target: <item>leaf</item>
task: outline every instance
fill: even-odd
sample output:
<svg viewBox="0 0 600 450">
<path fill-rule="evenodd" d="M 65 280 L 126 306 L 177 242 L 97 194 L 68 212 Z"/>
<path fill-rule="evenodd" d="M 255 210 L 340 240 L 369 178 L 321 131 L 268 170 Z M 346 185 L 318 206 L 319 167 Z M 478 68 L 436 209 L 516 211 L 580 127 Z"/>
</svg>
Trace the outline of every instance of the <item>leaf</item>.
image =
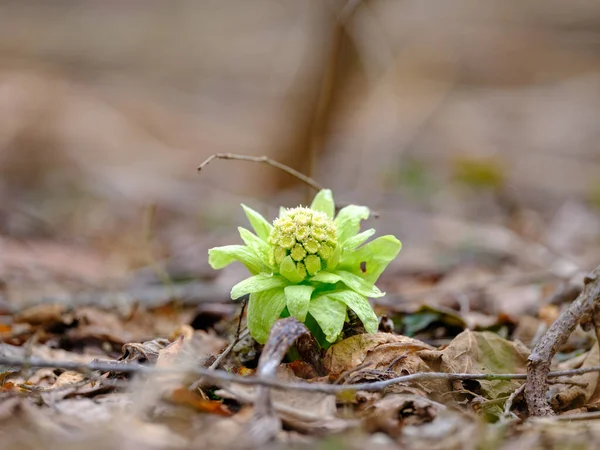
<svg viewBox="0 0 600 450">
<path fill-rule="evenodd" d="M 260 239 L 266 242 L 270 234 L 272 229 L 272 225 L 259 213 L 243 204 L 242 203 L 242 207 L 252 227 Z"/>
<path fill-rule="evenodd" d="M 387 235 L 378 238 L 358 248 L 355 252 L 351 253 L 342 260 L 339 267 L 347 270 L 359 276 L 368 282 L 374 284 L 390 262 L 395 259 L 402 247 L 401 242 L 392 235 Z"/>
<path fill-rule="evenodd" d="M 286 280 L 280 276 L 263 274 L 259 274 L 252 277 L 245 279 L 234 286 L 231 291 L 231 298 L 235 300 L 247 294 L 249 294 L 268 290 L 273 288 L 282 287 L 288 284 Z"/>
<path fill-rule="evenodd" d="M 352 425 L 352 421 L 339 418 L 336 406 L 336 396 L 317 392 L 307 392 L 288 390 L 274 390 L 270 394 L 272 408 L 285 424 L 293 429 L 300 429 L 306 432 L 314 431 L 332 433 L 338 433 Z M 264 394 L 254 386 L 244 385 L 236 383 L 230 383 L 226 389 L 216 391 L 217 395 L 227 399 L 234 399 L 243 404 L 247 403 L 256 404 Z M 294 373 L 289 365 L 282 365 L 277 368 L 276 378 L 280 381 L 291 383 L 303 382 Z M 268 448 L 273 447 L 268 445 L 257 448 Z M 327 449 L 327 446 L 320 446 L 323 450 Z"/>
<path fill-rule="evenodd" d="M 554 393 L 551 404 L 557 409 L 563 411 L 574 408 L 580 405 L 598 405 L 598 383 L 600 375 L 597 371 L 568 378 L 572 382 L 579 382 L 583 385 L 571 385 Z M 596 342 L 587 354 L 582 363 L 577 365 L 577 368 L 587 368 L 596 366 L 600 357 L 600 352 L 598 342 Z M 559 365 L 558 370 L 563 370 L 576 368 L 570 364 L 570 360 Z"/>
<path fill-rule="evenodd" d="M 297 318 L 299 321 L 304 322 L 309 308 L 309 304 L 311 299 L 311 295 L 314 290 L 314 286 L 300 285 L 295 285 L 291 286 L 288 286 L 284 288 L 287 303 L 287 307 L 291 315 Z"/>
<path fill-rule="evenodd" d="M 281 313 L 286 305 L 286 299 L 284 289 L 280 288 L 272 289 L 251 294 L 249 299 L 247 319 L 247 325 L 251 335 L 255 340 L 261 344 L 266 343 L 271 329 L 276 320 L 280 317 Z"/>
<path fill-rule="evenodd" d="M 450 373 L 526 373 L 527 360 L 529 351 L 520 343 L 506 340 L 491 332 L 474 332 L 467 330 L 458 335 L 442 352 L 442 360 L 441 367 L 442 371 Z M 475 390 L 474 394 L 493 400 L 506 397 L 522 384 L 517 380 L 470 380 L 470 391 Z"/>
<path fill-rule="evenodd" d="M 329 272 L 325 271 L 321 271 L 312 277 L 310 279 L 311 282 L 318 282 L 330 284 L 335 284 L 341 280 L 341 278 L 339 275 Z"/>
<path fill-rule="evenodd" d="M 378 423 L 385 423 L 391 430 L 401 430 L 409 424 L 413 427 L 417 428 L 417 426 L 427 424 L 431 426 L 433 421 L 447 408 L 443 405 L 429 399 L 421 395 L 417 395 L 408 392 L 406 393 L 396 394 L 392 393 L 375 401 L 373 405 L 369 408 L 370 415 L 377 418 Z M 436 434 L 439 440 L 439 434 Z"/>
<path fill-rule="evenodd" d="M 344 303 L 351 309 L 354 311 L 364 325 L 365 329 L 368 333 L 375 333 L 378 329 L 378 319 L 366 297 L 352 290 L 348 289 L 348 290 L 335 291 L 327 293 L 327 297 Z"/>
<path fill-rule="evenodd" d="M 360 221 L 369 218 L 370 212 L 368 208 L 364 206 L 348 205 L 340 210 L 335 220 L 335 222 L 338 228 L 338 242 L 343 243 L 348 239 L 356 235 L 360 229 Z"/>
<path fill-rule="evenodd" d="M 345 284 L 351 289 L 364 296 L 372 298 L 377 298 L 382 297 L 386 294 L 380 291 L 376 286 L 360 277 L 356 275 L 346 271 L 341 270 L 337 270 L 333 273 L 339 276 L 341 281 Z"/>
<path fill-rule="evenodd" d="M 298 273 L 296 264 L 293 260 L 289 254 L 283 260 L 280 265 L 280 274 L 288 280 L 293 283 L 299 283 L 303 281 L 303 277 Z"/>
<path fill-rule="evenodd" d="M 434 323 L 441 323 L 450 332 L 457 330 L 453 334 L 457 334 L 467 328 L 467 325 L 462 317 L 453 310 L 439 306 L 425 304 L 398 315 L 394 316 L 394 320 L 402 324 L 402 334 L 409 336 L 413 335 L 424 330 Z"/>
<path fill-rule="evenodd" d="M 141 343 L 137 342 L 123 344 L 122 351 L 119 361 L 124 361 L 130 363 L 147 361 L 153 364 L 156 363 L 161 351 L 170 344 L 169 340 L 164 338 L 158 338 L 153 340 L 147 341 Z"/>
<path fill-rule="evenodd" d="M 358 247 L 368 240 L 369 238 L 375 234 L 375 229 L 371 228 L 360 233 L 346 240 L 343 244 L 343 252 L 349 252 L 354 251 Z"/>
<path fill-rule="evenodd" d="M 186 388 L 177 388 L 166 397 L 167 401 L 173 404 L 184 406 L 198 411 L 227 417 L 232 415 L 232 412 L 220 401 L 206 399 L 201 397 L 194 392 Z"/>
<path fill-rule="evenodd" d="M 318 211 L 324 212 L 329 218 L 333 219 L 335 212 L 335 206 L 331 189 L 323 189 L 316 195 L 310 207 L 312 209 Z"/>
<path fill-rule="evenodd" d="M 331 256 L 327 261 L 326 268 L 329 270 L 333 270 L 338 266 L 341 256 L 341 246 L 337 245 L 334 250 Z"/>
<path fill-rule="evenodd" d="M 31 306 L 15 314 L 14 319 L 15 323 L 26 323 L 30 325 L 46 325 L 56 323 L 62 323 L 64 320 L 64 316 L 68 310 L 67 305 L 55 303 L 45 303 L 42 304 Z"/>
<path fill-rule="evenodd" d="M 238 230 L 242 239 L 246 245 L 248 247 L 253 250 L 256 254 L 262 261 L 264 267 L 269 267 L 269 244 L 261 239 L 257 236 L 246 229 L 242 227 L 238 227 Z"/>
<path fill-rule="evenodd" d="M 165 347 L 158 351 L 158 355 L 155 366 L 161 368 L 171 367 L 176 364 L 177 360 L 180 356 L 184 348 L 185 340 L 182 335 L 176 339 Z"/>
<path fill-rule="evenodd" d="M 315 320 L 325 335 L 327 341 L 332 343 L 336 341 L 342 331 L 346 316 L 347 305 L 331 297 L 327 294 L 323 294 L 312 299 L 309 305 L 309 313 Z"/>
<path fill-rule="evenodd" d="M 411 373 L 432 371 L 416 353 L 425 350 L 433 350 L 434 348 L 427 344 L 418 340 L 403 336 L 386 333 L 375 333 L 373 334 L 361 334 L 352 336 L 334 344 L 329 349 L 325 355 L 323 362 L 326 370 L 331 376 L 336 377 L 360 365 L 366 368 L 378 369 L 387 371 L 393 361 L 398 359 L 399 354 L 407 356 L 390 368 L 399 374 L 403 371 Z M 444 379 L 443 384 L 446 388 L 442 392 L 447 391 L 447 383 Z"/>
<path fill-rule="evenodd" d="M 441 313 L 433 312 L 422 312 L 420 313 L 408 314 L 402 319 L 403 329 L 403 334 L 412 337 L 418 332 L 423 330 L 433 323 L 439 319 Z"/>
<path fill-rule="evenodd" d="M 235 261 L 238 261 L 244 264 L 252 274 L 257 274 L 261 272 L 263 268 L 263 263 L 258 255 L 250 248 L 244 245 L 230 245 L 226 246 L 212 248 L 208 251 L 209 257 L 209 263 L 213 269 L 217 270 L 225 267 Z"/>
</svg>

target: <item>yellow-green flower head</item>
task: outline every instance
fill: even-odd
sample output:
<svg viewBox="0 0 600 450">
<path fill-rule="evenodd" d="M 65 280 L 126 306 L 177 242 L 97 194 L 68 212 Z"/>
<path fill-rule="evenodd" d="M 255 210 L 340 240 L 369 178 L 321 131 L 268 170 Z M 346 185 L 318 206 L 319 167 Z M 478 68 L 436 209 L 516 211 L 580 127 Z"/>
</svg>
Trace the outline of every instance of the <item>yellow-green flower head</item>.
<svg viewBox="0 0 600 450">
<path fill-rule="evenodd" d="M 337 246 L 337 225 L 323 212 L 304 207 L 299 207 L 285 210 L 282 215 L 273 222 L 273 228 L 267 241 L 271 245 L 270 258 L 270 264 L 279 267 L 281 273 L 281 265 L 289 256 L 295 265 L 295 270 L 302 279 L 315 275 L 322 269 L 326 268 L 328 263 L 331 259 Z M 288 259 L 285 265 L 289 265 Z"/>
<path fill-rule="evenodd" d="M 385 295 L 374 285 L 385 268 L 397 255 L 401 248 L 401 242 L 390 234 L 367 242 L 376 231 L 372 229 L 360 232 L 360 222 L 369 217 L 369 209 L 363 206 L 351 205 L 345 207 L 336 215 L 331 190 L 324 189 L 318 193 L 310 206 L 282 210 L 280 216 L 272 224 L 257 212 L 243 205 L 244 210 L 256 234 L 240 227 L 239 232 L 245 245 L 231 245 L 209 249 L 209 262 L 214 269 L 220 269 L 235 261 L 241 261 L 253 275 L 233 286 L 231 293 L 232 300 L 249 294 L 247 325 L 252 336 L 260 343 L 265 343 L 272 326 L 279 317 L 290 315 L 305 323 L 324 347 L 340 338 L 348 308 L 352 309 L 362 322 L 367 332 L 376 332 L 379 322 L 367 299 Z"/>
</svg>

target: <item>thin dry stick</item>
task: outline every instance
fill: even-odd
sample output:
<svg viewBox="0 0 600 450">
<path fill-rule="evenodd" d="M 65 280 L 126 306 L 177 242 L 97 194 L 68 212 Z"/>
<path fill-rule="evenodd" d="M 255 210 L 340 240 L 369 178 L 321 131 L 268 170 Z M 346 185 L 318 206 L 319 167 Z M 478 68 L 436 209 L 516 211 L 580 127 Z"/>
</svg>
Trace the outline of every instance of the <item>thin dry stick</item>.
<svg viewBox="0 0 600 450">
<path fill-rule="evenodd" d="M 243 339 L 249 335 L 249 331 L 245 328 L 241 333 L 236 336 L 224 351 L 220 354 L 218 356 L 215 360 L 210 366 L 209 369 L 214 370 L 218 369 L 218 368 L 221 363 L 225 358 L 231 351 L 239 341 L 241 339 Z"/>
<path fill-rule="evenodd" d="M 584 289 L 578 297 L 568 308 L 551 326 L 542 337 L 529 356 L 527 380 L 525 384 L 525 396 L 530 416 L 547 416 L 555 414 L 546 399 L 547 386 L 546 382 L 549 372 L 552 359 L 559 349 L 567 340 L 574 329 L 584 317 L 591 317 L 595 303 L 600 295 L 600 265 L 593 272 L 584 278 Z"/>
<path fill-rule="evenodd" d="M 234 338 L 227 348 L 216 358 L 209 368 L 213 370 L 216 370 L 224 359 L 231 351 L 235 345 L 240 341 L 238 340 L 245 338 L 249 333 L 246 328 L 241 335 L 241 325 L 243 317 L 246 307 L 247 303 L 247 299 L 245 298 L 242 304 L 237 327 L 236 333 Z"/>
<path fill-rule="evenodd" d="M 585 420 L 600 419 L 600 411 L 592 411 L 594 412 L 589 412 L 574 414 L 564 414 L 557 416 L 552 417 L 552 420 L 563 421 L 574 421 Z M 546 420 L 548 419 L 543 419 Z"/>
<path fill-rule="evenodd" d="M 357 391 L 381 391 L 390 386 L 401 383 L 435 380 L 500 380 L 527 379 L 527 374 L 477 374 L 463 373 L 421 372 L 413 374 L 370 383 L 362 383 L 343 385 L 336 385 L 320 383 L 298 382 L 293 383 L 252 376 L 244 376 L 220 370 L 211 370 L 207 368 L 195 367 L 187 369 L 181 368 L 160 368 L 131 363 L 104 361 L 94 361 L 87 363 L 81 363 L 70 361 L 53 361 L 33 357 L 29 359 L 0 356 L 0 365 L 16 368 L 53 368 L 78 371 L 87 374 L 96 371 L 152 375 L 179 374 L 191 374 L 204 377 L 214 382 L 232 382 L 246 385 L 265 386 L 277 389 L 333 394 Z M 581 368 L 547 373 L 549 378 L 580 375 L 593 372 L 600 372 L 600 366 Z"/>
<path fill-rule="evenodd" d="M 225 153 L 219 153 L 211 155 L 203 163 L 199 165 L 197 170 L 200 171 L 210 163 L 213 159 L 236 160 L 260 163 L 266 164 L 281 170 L 295 177 L 318 191 L 322 190 L 323 188 L 320 184 L 311 178 L 288 166 L 266 156 L 253 156 Z"/>
<path fill-rule="evenodd" d="M 505 404 L 504 411 L 504 417 L 507 418 L 516 417 L 516 415 L 515 414 L 511 412 L 512 407 L 515 400 L 518 396 L 522 394 L 525 388 L 525 384 L 522 384 L 521 386 L 511 393 Z"/>
<path fill-rule="evenodd" d="M 277 370 L 281 362 L 290 348 L 299 337 L 310 333 L 306 326 L 293 317 L 276 320 L 270 332 L 268 340 L 261 355 L 257 369 L 258 375 L 264 379 L 275 379 Z M 246 428 L 246 434 L 255 446 L 261 446 L 275 437 L 281 430 L 281 422 L 274 412 L 271 400 L 270 388 L 266 386 L 260 386 L 256 391 L 256 398 L 253 419 Z"/>
</svg>

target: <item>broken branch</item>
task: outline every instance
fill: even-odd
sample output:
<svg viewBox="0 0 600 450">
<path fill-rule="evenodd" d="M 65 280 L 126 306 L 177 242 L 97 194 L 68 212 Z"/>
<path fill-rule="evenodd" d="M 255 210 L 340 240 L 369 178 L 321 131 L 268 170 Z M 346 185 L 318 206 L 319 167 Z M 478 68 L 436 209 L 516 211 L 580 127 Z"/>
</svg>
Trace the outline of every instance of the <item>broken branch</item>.
<svg viewBox="0 0 600 450">
<path fill-rule="evenodd" d="M 595 303 L 600 295 L 600 265 L 595 270 L 584 278 L 584 289 L 577 298 L 560 316 L 550 327 L 538 342 L 528 358 L 527 379 L 524 390 L 525 397 L 530 415 L 535 416 L 544 416 L 555 415 L 546 399 L 547 385 L 551 362 L 554 356 L 560 348 L 567 340 L 572 332 L 584 317 L 592 315 Z"/>
</svg>

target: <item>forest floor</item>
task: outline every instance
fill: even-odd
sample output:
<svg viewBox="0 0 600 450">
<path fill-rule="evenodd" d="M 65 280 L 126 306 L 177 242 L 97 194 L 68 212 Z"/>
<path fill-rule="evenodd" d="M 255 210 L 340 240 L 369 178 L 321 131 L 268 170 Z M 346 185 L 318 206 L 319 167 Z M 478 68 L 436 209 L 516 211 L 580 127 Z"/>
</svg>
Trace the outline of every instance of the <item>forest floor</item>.
<svg viewBox="0 0 600 450">
<path fill-rule="evenodd" d="M 205 251 L 174 259 L 174 248 L 186 247 L 196 236 L 179 225 L 176 239 L 165 239 L 173 227 L 141 237 L 136 227 L 110 227 L 82 243 L 76 239 L 43 232 L 42 226 L 23 236 L 8 233 L 0 238 L 0 448 L 157 448 L 289 448 L 496 448 L 500 449 L 597 448 L 600 444 L 600 354 L 593 325 L 567 332 L 552 361 L 551 371 L 567 371 L 563 376 L 552 375 L 543 389 L 554 415 L 539 417 L 532 415 L 523 393 L 528 357 L 550 327 L 581 293 L 584 276 L 593 269 L 599 253 L 597 244 L 576 261 L 562 257 L 542 240 L 531 239 L 528 224 L 560 230 L 559 236 L 579 236 L 588 212 L 572 205 L 564 212 L 570 219 L 543 225 L 526 215 L 499 229 L 480 228 L 488 245 L 483 249 L 460 244 L 445 252 L 410 253 L 411 243 L 399 235 L 415 264 L 392 265 L 377 285 L 388 294 L 372 303 L 381 321 L 378 334 L 361 334 L 360 324 L 347 323 L 343 339 L 311 359 L 290 361 L 280 335 L 273 334 L 268 353 L 247 335 L 242 303 L 229 300 L 229 288 L 242 277 L 238 269 L 217 273 L 207 268 Z M 261 367 L 271 357 L 277 374 L 257 371 L 262 353 Z M 439 222 L 448 235 L 458 232 L 456 222 Z M 204 236 L 204 248 L 223 244 Z M 280 333 L 289 333 L 289 323 L 280 326 Z M 221 224 L 235 232 L 236 223 Z"/>
</svg>

